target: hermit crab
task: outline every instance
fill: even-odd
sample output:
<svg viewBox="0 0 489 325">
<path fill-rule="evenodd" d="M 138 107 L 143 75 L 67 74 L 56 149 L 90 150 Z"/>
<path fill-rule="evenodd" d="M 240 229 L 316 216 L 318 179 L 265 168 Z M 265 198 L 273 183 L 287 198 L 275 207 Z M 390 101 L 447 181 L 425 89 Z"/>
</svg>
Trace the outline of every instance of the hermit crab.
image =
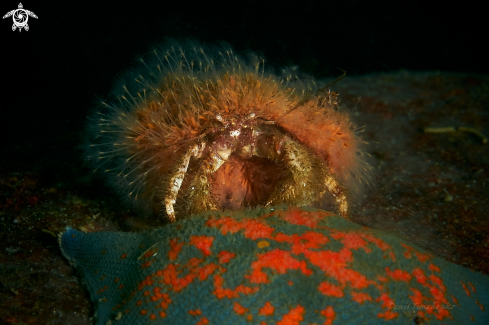
<svg viewBox="0 0 489 325">
<path fill-rule="evenodd" d="M 208 210 L 227 209 L 284 204 L 295 206 L 307 206 L 319 201 L 327 191 L 333 196 L 342 215 L 346 217 L 348 212 L 348 193 L 366 178 L 368 165 L 363 158 L 362 141 L 358 136 L 358 130 L 338 103 L 338 94 L 319 87 L 312 77 L 298 76 L 294 69 L 283 69 L 279 75 L 265 68 L 265 60 L 257 54 L 249 53 L 245 59 L 226 44 L 208 48 L 194 41 L 182 42 L 168 41 L 140 59 L 140 66 L 122 77 L 108 100 L 102 102 L 89 120 L 86 158 L 96 170 L 107 175 L 108 182 L 134 205 L 168 217 L 172 221 L 178 218 Z"/>
</svg>

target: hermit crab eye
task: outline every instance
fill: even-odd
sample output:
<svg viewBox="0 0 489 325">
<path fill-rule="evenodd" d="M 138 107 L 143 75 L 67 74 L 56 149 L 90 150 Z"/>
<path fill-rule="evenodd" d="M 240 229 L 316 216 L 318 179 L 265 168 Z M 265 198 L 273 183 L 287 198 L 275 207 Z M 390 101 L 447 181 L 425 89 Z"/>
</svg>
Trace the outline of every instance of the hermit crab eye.
<svg viewBox="0 0 489 325">
<path fill-rule="evenodd" d="M 239 136 L 240 134 L 240 130 L 233 130 L 235 131 L 231 131 L 230 134 L 231 137 L 235 137 L 235 138 Z"/>
</svg>

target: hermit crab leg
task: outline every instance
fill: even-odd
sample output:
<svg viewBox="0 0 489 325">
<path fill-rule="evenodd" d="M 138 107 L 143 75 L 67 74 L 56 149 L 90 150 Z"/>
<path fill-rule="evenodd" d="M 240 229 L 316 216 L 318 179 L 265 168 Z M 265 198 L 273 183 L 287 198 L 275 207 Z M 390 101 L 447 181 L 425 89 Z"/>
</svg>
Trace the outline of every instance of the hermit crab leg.
<svg viewBox="0 0 489 325">
<path fill-rule="evenodd" d="M 176 165 L 175 171 L 169 182 L 166 196 L 165 197 L 165 206 L 168 217 L 172 223 L 173 222 L 176 221 L 174 207 L 178 193 L 181 187 L 184 178 L 187 171 L 190 159 L 192 157 L 200 158 L 205 147 L 205 143 L 201 143 L 193 146 L 181 157 L 179 162 Z"/>
<path fill-rule="evenodd" d="M 258 155 L 269 157 L 276 161 L 281 160 L 290 173 L 283 183 L 279 185 L 266 204 L 268 206 L 280 203 L 285 203 L 290 205 L 303 206 L 320 199 L 326 190 L 333 196 L 339 207 L 340 213 L 344 218 L 347 218 L 348 205 L 345 191 L 335 179 L 328 173 L 328 168 L 303 145 L 285 136 L 274 136 L 274 142 L 275 146 L 274 150 L 264 150 L 263 144 L 259 142 Z"/>
<path fill-rule="evenodd" d="M 191 183 L 188 191 L 183 203 L 185 206 L 185 213 L 190 214 L 194 214 L 212 210 L 216 210 L 220 208 L 211 194 L 211 184 L 209 176 L 220 168 L 228 159 L 232 151 L 232 148 L 225 146 L 219 146 L 213 148 L 212 152 L 204 159 L 203 158 L 198 170 Z"/>
<path fill-rule="evenodd" d="M 319 199 L 325 191 L 324 185 L 317 180 L 323 179 L 326 174 L 326 170 L 320 160 L 313 155 L 301 144 L 285 136 L 275 136 L 271 147 L 268 141 L 258 140 L 257 155 L 267 157 L 286 166 L 287 175 L 282 182 L 278 185 L 266 204 L 266 206 L 285 203 L 285 204 L 297 206 L 305 206 Z"/>
<path fill-rule="evenodd" d="M 341 216 L 347 219 L 347 215 L 348 205 L 346 197 L 344 191 L 338 183 L 334 178 L 328 175 L 327 174 L 325 181 L 326 186 L 328 190 L 335 199 L 335 200 L 339 206 L 339 208 Z"/>
</svg>

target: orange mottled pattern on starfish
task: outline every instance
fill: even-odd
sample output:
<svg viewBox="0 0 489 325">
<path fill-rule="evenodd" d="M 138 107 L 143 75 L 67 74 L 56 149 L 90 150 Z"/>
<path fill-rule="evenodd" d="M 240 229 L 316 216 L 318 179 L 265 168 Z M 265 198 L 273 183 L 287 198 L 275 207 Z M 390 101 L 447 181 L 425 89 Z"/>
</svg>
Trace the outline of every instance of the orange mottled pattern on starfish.
<svg viewBox="0 0 489 325">
<path fill-rule="evenodd" d="M 187 218 L 158 229 L 141 233 L 82 233 L 70 228 L 60 236 L 61 250 L 83 277 L 95 305 L 97 325 L 117 320 L 117 324 L 313 324 L 414 324 L 421 322 L 432 324 L 486 324 L 489 318 L 489 281 L 488 277 L 436 257 L 394 235 L 366 228 L 324 211 L 311 209 L 276 207 L 237 212 L 211 212 Z"/>
</svg>

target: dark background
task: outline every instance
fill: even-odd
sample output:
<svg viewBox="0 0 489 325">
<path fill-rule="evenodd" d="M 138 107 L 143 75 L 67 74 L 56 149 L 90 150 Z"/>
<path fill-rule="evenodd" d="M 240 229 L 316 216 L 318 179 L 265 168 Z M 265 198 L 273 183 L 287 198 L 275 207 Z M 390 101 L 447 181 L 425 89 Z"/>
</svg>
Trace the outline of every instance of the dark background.
<svg viewBox="0 0 489 325">
<path fill-rule="evenodd" d="M 389 231 L 458 264 L 489 274 L 488 210 L 489 148 L 477 136 L 463 132 L 451 134 L 423 134 L 423 127 L 468 126 L 489 135 L 488 111 L 489 69 L 487 47 L 487 11 L 474 2 L 410 1 L 219 1 L 91 2 L 23 0 L 24 8 L 34 12 L 39 18 L 29 18 L 29 31 L 12 31 L 12 17 L 0 20 L 1 85 L 0 92 L 0 247 L 0 324 L 89 324 L 93 311 L 86 292 L 76 279 L 78 275 L 63 257 L 57 246 L 55 234 L 69 226 L 90 231 L 107 230 L 136 231 L 160 226 L 165 220 L 141 218 L 122 206 L 119 198 L 83 165 L 82 151 L 78 150 L 87 116 L 97 100 L 102 99 L 111 89 L 116 77 L 136 63 L 137 58 L 167 37 L 178 39 L 192 37 L 205 43 L 228 42 L 238 51 L 253 50 L 264 53 L 269 66 L 299 65 L 302 72 L 321 78 L 340 76 L 339 67 L 347 71 L 349 76 L 401 71 L 443 71 L 439 74 L 400 73 L 384 76 L 347 78 L 334 86 L 345 106 L 357 109 L 351 114 L 366 128 L 365 137 L 371 144 L 368 149 L 378 170 L 366 199 L 352 206 L 354 221 L 365 226 Z M 17 8 L 19 1 L 5 0 L 0 3 L 0 15 Z"/>
<path fill-rule="evenodd" d="M 485 32 L 487 28 L 482 18 L 484 10 L 468 2 L 449 5 L 445 2 L 405 1 L 204 1 L 163 1 L 152 2 L 138 1 L 92 3 L 82 2 L 23 1 L 24 8 L 33 11 L 40 19 L 29 18 L 30 31 L 12 32 L 12 18 L 1 20 L 0 30 L 2 62 L 1 117 L 3 159 L 35 163 L 42 159 L 65 153 L 72 155 L 88 112 L 97 98 L 103 98 L 110 89 L 116 76 L 135 63 L 136 59 L 166 37 L 179 38 L 192 37 L 206 43 L 214 43 L 221 40 L 228 42 L 238 51 L 250 49 L 262 52 L 271 66 L 299 65 L 302 71 L 320 78 L 340 75 L 336 66 L 346 70 L 349 75 L 356 75 L 404 69 L 417 71 L 434 70 L 488 74 Z M 18 6 L 17 0 L 1 2 L 2 15 Z"/>
</svg>

